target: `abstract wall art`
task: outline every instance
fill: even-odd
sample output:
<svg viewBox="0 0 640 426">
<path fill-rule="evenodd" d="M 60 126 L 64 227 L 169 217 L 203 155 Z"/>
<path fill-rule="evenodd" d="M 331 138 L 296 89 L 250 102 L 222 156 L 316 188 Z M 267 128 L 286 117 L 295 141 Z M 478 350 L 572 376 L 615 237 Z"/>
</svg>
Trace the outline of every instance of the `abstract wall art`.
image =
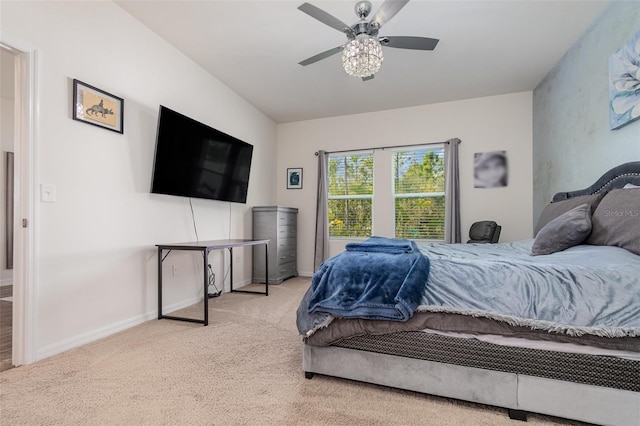
<svg viewBox="0 0 640 426">
<path fill-rule="evenodd" d="M 636 32 L 627 43 L 610 56 L 609 61 L 609 77 L 610 99 L 609 105 L 610 115 L 610 126 L 611 130 L 618 129 L 632 122 L 640 117 L 640 32 Z"/>
</svg>

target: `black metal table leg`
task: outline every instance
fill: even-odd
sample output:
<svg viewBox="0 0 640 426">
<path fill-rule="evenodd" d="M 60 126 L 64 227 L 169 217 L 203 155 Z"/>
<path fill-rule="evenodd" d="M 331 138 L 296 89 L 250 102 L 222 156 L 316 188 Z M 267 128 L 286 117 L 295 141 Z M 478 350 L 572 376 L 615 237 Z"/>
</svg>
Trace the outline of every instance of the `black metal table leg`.
<svg viewBox="0 0 640 426">
<path fill-rule="evenodd" d="M 233 262 L 233 248 L 231 247 L 229 248 L 230 256 L 230 291 L 233 292 Z"/>
<path fill-rule="evenodd" d="M 269 243 L 265 244 L 265 295 L 268 296 L 269 286 L 269 280 L 268 261 L 268 244 Z"/>
<path fill-rule="evenodd" d="M 233 292 L 268 295 L 268 246 L 269 240 L 218 240 L 204 242 L 162 245 L 157 245 L 158 251 L 158 319 L 168 319 L 199 323 L 207 326 L 209 317 L 208 312 L 209 302 L 208 291 L 210 274 L 209 267 L 208 258 L 210 251 L 228 248 L 230 253 L 231 260 L 229 269 L 230 277 L 230 291 Z M 198 319 L 172 316 L 163 314 L 163 263 L 166 258 L 173 250 L 197 251 L 203 253 L 203 286 L 204 294 L 203 319 Z M 241 247 L 256 246 L 265 244 L 265 292 L 240 290 L 234 290 L 233 285 L 233 247 Z M 163 254 L 166 249 L 167 253 Z"/>
<path fill-rule="evenodd" d="M 168 315 L 164 315 L 162 312 L 162 298 L 163 276 L 163 269 L 162 267 L 164 259 L 162 255 L 163 253 L 163 248 L 158 247 L 158 319 L 167 319 L 191 322 L 208 325 L 208 298 L 206 297 L 206 293 L 208 285 L 208 263 L 206 257 L 204 260 L 205 265 L 204 269 L 205 273 L 204 282 L 205 299 L 204 318 L 203 320 L 190 318 L 179 317 Z M 172 252 L 170 248 L 165 258 Z"/>
<path fill-rule="evenodd" d="M 266 277 L 265 284 L 265 292 L 260 291 L 240 290 L 233 290 L 233 255 L 231 260 L 232 260 L 230 269 L 231 285 L 231 292 L 241 293 L 254 294 L 260 294 L 268 296 L 268 284 L 269 286 L 268 279 L 268 243 L 265 243 L 265 262 L 266 260 L 265 269 L 265 273 Z M 231 251 L 233 248 L 228 249 Z"/>
<path fill-rule="evenodd" d="M 203 261 L 204 268 L 203 266 L 204 280 L 204 293 L 203 291 L 204 299 L 204 326 L 208 326 L 208 303 L 209 299 L 208 294 L 209 272 L 208 267 L 208 257 L 209 253 L 206 247 L 203 251 L 203 257 L 204 263 Z"/>
<path fill-rule="evenodd" d="M 162 248 L 158 248 L 158 319 L 162 319 L 162 277 L 163 279 L 162 272 Z"/>
</svg>

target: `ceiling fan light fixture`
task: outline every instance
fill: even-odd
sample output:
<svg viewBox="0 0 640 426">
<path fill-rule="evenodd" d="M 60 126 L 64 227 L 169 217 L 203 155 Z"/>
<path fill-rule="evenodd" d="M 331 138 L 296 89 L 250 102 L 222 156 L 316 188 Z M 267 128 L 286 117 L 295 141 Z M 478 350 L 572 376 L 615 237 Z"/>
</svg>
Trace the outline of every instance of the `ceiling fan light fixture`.
<svg viewBox="0 0 640 426">
<path fill-rule="evenodd" d="M 383 61 L 383 57 L 382 46 L 378 39 L 367 34 L 358 34 L 356 38 L 350 41 L 344 46 L 342 56 L 343 66 L 347 74 L 358 77 L 367 77 L 376 73 L 380 68 Z"/>
</svg>

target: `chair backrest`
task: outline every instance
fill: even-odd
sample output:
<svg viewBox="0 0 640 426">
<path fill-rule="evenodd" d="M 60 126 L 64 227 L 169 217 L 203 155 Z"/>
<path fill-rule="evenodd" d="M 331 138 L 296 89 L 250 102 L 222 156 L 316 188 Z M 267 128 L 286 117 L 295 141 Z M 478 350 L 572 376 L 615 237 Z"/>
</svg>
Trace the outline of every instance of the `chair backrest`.
<svg viewBox="0 0 640 426">
<path fill-rule="evenodd" d="M 468 234 L 470 239 L 467 243 L 497 243 L 501 232 L 501 227 L 494 221 L 481 221 L 473 223 Z"/>
<path fill-rule="evenodd" d="M 491 243 L 498 243 L 502 227 L 499 225 L 498 225 L 495 230 L 493 236 Z"/>
</svg>

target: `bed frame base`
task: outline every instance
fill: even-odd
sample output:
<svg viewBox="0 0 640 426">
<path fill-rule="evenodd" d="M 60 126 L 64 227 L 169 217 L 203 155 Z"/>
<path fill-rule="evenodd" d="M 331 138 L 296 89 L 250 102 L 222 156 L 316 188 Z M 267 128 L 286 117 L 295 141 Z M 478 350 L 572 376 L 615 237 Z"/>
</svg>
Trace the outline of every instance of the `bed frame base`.
<svg viewBox="0 0 640 426">
<path fill-rule="evenodd" d="M 308 380 L 316 373 L 424 393 L 506 408 L 513 419 L 526 420 L 527 411 L 598 424 L 632 426 L 640 426 L 640 393 L 596 386 L 483 369 L 468 367 L 331 346 L 321 347 L 303 345 L 303 369 Z"/>
<path fill-rule="evenodd" d="M 515 420 L 527 422 L 527 418 L 528 412 L 519 410 L 508 409 L 508 414 L 510 419 Z"/>
</svg>

